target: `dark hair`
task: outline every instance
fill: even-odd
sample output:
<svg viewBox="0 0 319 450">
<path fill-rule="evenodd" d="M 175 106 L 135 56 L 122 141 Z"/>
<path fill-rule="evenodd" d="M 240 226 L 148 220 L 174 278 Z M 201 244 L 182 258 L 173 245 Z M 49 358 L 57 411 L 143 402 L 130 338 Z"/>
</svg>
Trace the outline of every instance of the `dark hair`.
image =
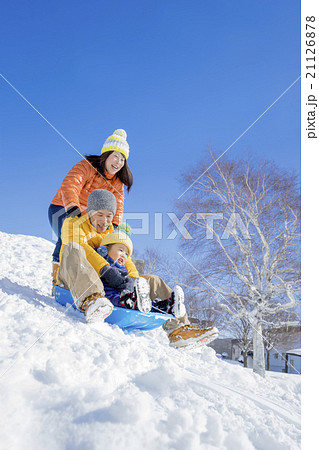
<svg viewBox="0 0 319 450">
<path fill-rule="evenodd" d="M 104 178 L 105 174 L 105 163 L 107 159 L 113 152 L 108 150 L 101 155 L 84 155 L 91 165 L 97 170 L 98 174 Z M 115 174 L 120 180 L 127 188 L 127 192 L 129 192 L 131 187 L 133 183 L 133 176 L 125 157 L 125 161 L 123 167 Z"/>
</svg>

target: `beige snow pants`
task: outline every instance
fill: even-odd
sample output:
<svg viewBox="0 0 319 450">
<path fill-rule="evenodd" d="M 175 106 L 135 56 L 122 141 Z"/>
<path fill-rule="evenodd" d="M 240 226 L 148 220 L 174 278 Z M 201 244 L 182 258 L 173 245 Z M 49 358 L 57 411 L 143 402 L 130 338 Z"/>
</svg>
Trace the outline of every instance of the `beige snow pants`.
<svg viewBox="0 0 319 450">
<path fill-rule="evenodd" d="M 76 307 L 80 309 L 85 299 L 89 296 L 94 294 L 98 294 L 102 297 L 105 297 L 104 288 L 99 276 L 91 264 L 88 262 L 84 248 L 78 243 L 71 242 L 65 245 L 62 252 L 59 271 L 58 274 L 58 282 L 59 286 L 69 289 L 74 300 Z"/>
</svg>

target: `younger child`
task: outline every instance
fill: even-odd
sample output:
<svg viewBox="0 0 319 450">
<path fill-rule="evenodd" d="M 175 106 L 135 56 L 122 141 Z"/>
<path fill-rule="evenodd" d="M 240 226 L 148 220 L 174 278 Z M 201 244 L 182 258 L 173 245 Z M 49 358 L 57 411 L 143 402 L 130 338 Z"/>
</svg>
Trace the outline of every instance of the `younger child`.
<svg viewBox="0 0 319 450">
<path fill-rule="evenodd" d="M 125 264 L 129 256 L 131 256 L 133 249 L 133 245 L 131 240 L 127 233 L 118 229 L 109 234 L 102 239 L 101 246 L 95 250 L 109 263 L 111 267 L 118 269 L 116 279 L 103 280 L 105 295 L 112 303 L 113 305 L 131 309 L 137 309 L 145 313 L 151 311 L 166 312 L 171 314 L 178 318 L 185 316 L 186 312 L 184 301 L 184 296 L 182 288 L 177 286 L 172 291 L 161 278 L 155 275 L 147 275 L 141 276 L 135 279 L 129 276 Z"/>
</svg>

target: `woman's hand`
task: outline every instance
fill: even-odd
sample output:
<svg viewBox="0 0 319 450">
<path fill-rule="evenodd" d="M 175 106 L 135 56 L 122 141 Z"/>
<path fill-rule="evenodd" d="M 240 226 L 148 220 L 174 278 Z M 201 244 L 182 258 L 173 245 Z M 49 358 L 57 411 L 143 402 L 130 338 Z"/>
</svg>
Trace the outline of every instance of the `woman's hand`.
<svg viewBox="0 0 319 450">
<path fill-rule="evenodd" d="M 82 217 L 81 216 L 81 211 L 79 207 L 75 206 L 71 206 L 71 207 L 67 209 L 66 214 L 66 218 Z"/>
</svg>

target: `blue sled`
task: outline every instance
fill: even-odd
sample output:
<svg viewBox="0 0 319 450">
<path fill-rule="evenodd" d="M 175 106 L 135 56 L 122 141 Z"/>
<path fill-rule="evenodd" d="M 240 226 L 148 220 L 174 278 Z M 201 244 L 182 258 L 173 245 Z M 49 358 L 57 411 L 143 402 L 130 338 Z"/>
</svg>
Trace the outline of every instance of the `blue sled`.
<svg viewBox="0 0 319 450">
<path fill-rule="evenodd" d="M 113 313 L 104 320 L 104 321 L 110 324 L 114 324 L 125 330 L 151 330 L 161 326 L 169 319 L 174 317 L 165 313 L 156 313 L 152 312 L 148 313 L 144 313 L 137 311 L 114 306 Z M 67 306 L 67 304 L 71 304 L 74 309 L 78 310 L 75 305 L 72 297 L 70 291 L 59 286 L 55 286 L 55 300 L 63 306 Z"/>
</svg>

